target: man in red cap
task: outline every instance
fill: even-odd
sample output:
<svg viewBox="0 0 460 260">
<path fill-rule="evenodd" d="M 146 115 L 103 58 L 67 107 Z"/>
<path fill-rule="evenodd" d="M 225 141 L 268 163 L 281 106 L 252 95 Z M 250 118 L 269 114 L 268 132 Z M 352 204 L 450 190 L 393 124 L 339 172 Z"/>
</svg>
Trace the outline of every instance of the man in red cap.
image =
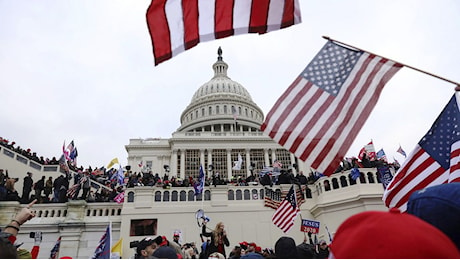
<svg viewBox="0 0 460 260">
<path fill-rule="evenodd" d="M 264 258 L 262 255 L 262 254 L 256 252 L 257 244 L 253 242 L 249 243 L 248 244 L 247 249 L 245 254 L 240 257 L 242 259 L 259 259 Z"/>
</svg>

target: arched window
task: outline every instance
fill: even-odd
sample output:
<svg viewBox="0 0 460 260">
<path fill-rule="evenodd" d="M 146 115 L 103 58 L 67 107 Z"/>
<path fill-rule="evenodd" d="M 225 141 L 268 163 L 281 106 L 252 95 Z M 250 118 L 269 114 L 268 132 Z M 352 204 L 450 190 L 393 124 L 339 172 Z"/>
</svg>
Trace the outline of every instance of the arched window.
<svg viewBox="0 0 460 260">
<path fill-rule="evenodd" d="M 234 200 L 234 191 L 233 190 L 229 190 L 228 193 L 228 200 Z"/>
</svg>

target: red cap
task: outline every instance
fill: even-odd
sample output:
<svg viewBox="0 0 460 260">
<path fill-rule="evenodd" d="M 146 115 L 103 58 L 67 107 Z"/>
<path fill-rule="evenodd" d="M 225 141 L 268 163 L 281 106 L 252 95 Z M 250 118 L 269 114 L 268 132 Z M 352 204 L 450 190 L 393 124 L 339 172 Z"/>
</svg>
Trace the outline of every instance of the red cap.
<svg viewBox="0 0 460 260">
<path fill-rule="evenodd" d="M 255 249 L 256 252 L 262 252 L 262 248 L 260 246 L 256 246 Z"/>
<path fill-rule="evenodd" d="M 257 247 L 256 243 L 252 242 L 248 244 L 250 246 Z"/>
<path fill-rule="evenodd" d="M 356 214 L 350 217 L 341 224 L 337 230 L 330 248 L 331 252 L 331 258 L 369 258 L 373 259 L 380 258 L 397 258 L 401 259 L 416 258 L 460 258 L 460 253 L 457 248 L 447 236 L 435 227 L 420 219 L 410 214 L 401 214 L 399 210 L 395 208 L 388 212 L 376 211 L 369 211 Z"/>
</svg>

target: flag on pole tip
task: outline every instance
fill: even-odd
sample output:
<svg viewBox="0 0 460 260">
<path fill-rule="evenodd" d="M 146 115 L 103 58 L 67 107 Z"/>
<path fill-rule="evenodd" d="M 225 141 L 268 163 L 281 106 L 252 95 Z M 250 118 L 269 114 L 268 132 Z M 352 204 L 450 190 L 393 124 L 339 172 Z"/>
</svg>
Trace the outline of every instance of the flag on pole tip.
<svg viewBox="0 0 460 260">
<path fill-rule="evenodd" d="M 300 211 L 297 203 L 296 194 L 294 191 L 294 185 L 292 185 L 288 193 L 275 212 L 272 218 L 273 223 L 281 229 L 285 233 L 289 232 L 289 231 L 293 226 L 296 218 Z"/>
<path fill-rule="evenodd" d="M 267 115 L 266 119 L 262 125 L 261 130 L 282 146 L 294 154 L 308 165 L 328 176 L 334 173 L 376 104 L 384 86 L 403 65 L 363 51 L 350 49 L 329 40 L 315 57 L 281 96 Z"/>
<path fill-rule="evenodd" d="M 110 259 L 111 255 L 111 225 L 109 224 L 106 229 L 106 230 L 100 240 L 98 246 L 97 246 L 94 254 L 93 259 Z"/>
<path fill-rule="evenodd" d="M 118 158 L 115 158 L 111 160 L 107 166 L 107 169 L 109 169 L 115 164 L 119 164 Z"/>
<path fill-rule="evenodd" d="M 386 162 L 387 162 L 387 158 L 385 153 L 383 149 L 383 148 L 379 150 L 376 154 L 377 161 L 378 160 L 382 160 Z"/>
<path fill-rule="evenodd" d="M 364 157 L 364 154 L 366 154 L 368 160 L 371 161 L 375 161 L 376 157 L 375 147 L 374 147 L 372 139 L 370 142 L 361 149 L 359 154 L 358 157 L 361 161 Z"/>
<path fill-rule="evenodd" d="M 199 172 L 199 176 L 198 183 L 197 181 L 194 185 L 195 196 L 196 196 L 202 193 L 204 189 L 205 180 L 205 176 L 204 172 L 203 167 L 204 166 L 200 165 Z"/>
<path fill-rule="evenodd" d="M 123 238 L 121 238 L 117 241 L 118 242 L 114 244 L 111 249 L 111 258 L 113 259 L 117 259 L 121 258 L 122 254 L 122 246 Z"/>
<path fill-rule="evenodd" d="M 414 149 L 409 155 L 401 167 L 386 188 L 383 195 L 383 201 L 388 208 L 398 207 L 402 212 L 406 211 L 408 199 L 413 192 L 428 187 L 444 183 L 455 182 L 460 182 L 460 131 L 457 126 L 460 122 L 459 99 L 459 94 L 455 93 L 449 101 L 426 134 L 421 139 Z"/>
<path fill-rule="evenodd" d="M 276 0 L 266 1 L 246 0 L 242 1 L 210 0 L 183 1 L 178 0 L 152 0 L 147 10 L 146 17 L 148 28 L 152 43 L 155 65 L 170 59 L 180 53 L 192 48 L 201 42 L 205 42 L 240 34 L 257 33 L 261 34 L 285 28 L 301 22 L 300 6 L 298 0 Z"/>
<path fill-rule="evenodd" d="M 401 154 L 406 158 L 406 156 L 407 156 L 405 151 L 403 150 L 401 146 L 400 145 L 397 151 L 397 152 Z"/>
<path fill-rule="evenodd" d="M 238 113 L 235 107 L 233 105 L 231 108 L 233 117 L 234 119 L 234 121 L 236 121 L 238 117 Z"/>
<path fill-rule="evenodd" d="M 59 255 L 61 240 L 61 236 L 59 236 L 59 237 L 52 249 L 50 253 L 50 259 L 57 259 Z"/>
<path fill-rule="evenodd" d="M 240 153 L 238 153 L 238 160 L 236 161 L 234 161 L 234 165 L 232 169 L 235 170 L 241 170 L 242 165 L 243 161 L 242 157 Z"/>
</svg>

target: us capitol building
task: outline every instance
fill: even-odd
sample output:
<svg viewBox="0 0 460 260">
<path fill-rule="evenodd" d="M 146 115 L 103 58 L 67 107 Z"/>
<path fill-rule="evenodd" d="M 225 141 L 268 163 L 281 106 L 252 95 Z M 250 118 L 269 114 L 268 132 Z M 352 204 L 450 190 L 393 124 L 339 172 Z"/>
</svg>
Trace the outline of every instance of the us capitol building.
<svg viewBox="0 0 460 260">
<path fill-rule="evenodd" d="M 205 187 L 203 194 L 195 196 L 193 187 L 172 187 L 142 186 L 126 189 L 124 203 L 88 203 L 82 200 L 71 200 L 66 203 L 36 204 L 37 216 L 22 226 L 17 241 L 25 243 L 20 247 L 31 250 L 34 240 L 29 237 L 29 232 L 42 231 L 43 235 L 39 258 L 49 258 L 51 249 L 61 236 L 59 257 L 68 256 L 75 258 L 91 258 L 107 226 L 111 224 L 113 245 L 122 237 L 123 249 L 122 258 L 133 258 L 135 251 L 129 243 L 148 236 L 155 237 L 161 234 L 172 240 L 174 232 L 181 233 L 181 243 L 192 242 L 201 245 L 199 221 L 196 217 L 197 210 L 202 209 L 210 221 L 208 225 L 211 229 L 220 221 L 224 222 L 230 242 L 227 253 L 241 241 L 255 242 L 263 248 L 272 248 L 279 237 L 286 235 L 294 238 L 298 245 L 304 240 L 305 233 L 301 231 L 301 219 L 320 221 L 318 239 L 329 241 L 326 226 L 333 237 L 339 225 L 351 215 L 368 210 L 387 210 L 382 201 L 383 187 L 378 179 L 376 168 L 360 168 L 361 177 L 355 181 L 349 177 L 349 171 L 340 172 L 327 177 L 322 177 L 313 184 L 305 186 L 311 191 L 300 206 L 301 212 L 295 221 L 294 227 L 286 234 L 273 224 L 271 219 L 275 209 L 265 206 L 266 187 L 255 183 L 245 186 L 238 186 L 230 184 Z M 259 130 L 264 118 L 263 112 L 253 100 L 247 89 L 227 76 L 228 65 L 223 60 L 220 47 L 217 60 L 212 66 L 214 75 L 212 79 L 198 88 L 180 118 L 181 125 L 169 139 L 157 138 L 131 139 L 125 147 L 128 154 L 128 164 L 133 172 L 149 171 L 182 179 L 199 177 L 199 166 L 203 165 L 208 178 L 217 173 L 221 179 L 245 178 L 253 173 L 257 175 L 266 166 L 271 166 L 275 160 L 281 161 L 283 170 L 292 170 L 295 176 L 300 170 L 308 176 L 311 168 Z M 56 178 L 63 173 L 58 165 L 41 165 L 5 147 L 0 146 L 0 168 L 7 169 L 19 179 L 16 188 L 21 194 L 23 179 L 27 172 L 33 172 L 35 181 L 43 175 Z M 12 201 L 0 203 L 0 226 L 5 226 L 24 205 Z M 271 189 L 287 192 L 291 184 L 273 185 Z M 234 170 L 233 166 L 238 157 L 242 158 L 241 170 Z"/>
</svg>

